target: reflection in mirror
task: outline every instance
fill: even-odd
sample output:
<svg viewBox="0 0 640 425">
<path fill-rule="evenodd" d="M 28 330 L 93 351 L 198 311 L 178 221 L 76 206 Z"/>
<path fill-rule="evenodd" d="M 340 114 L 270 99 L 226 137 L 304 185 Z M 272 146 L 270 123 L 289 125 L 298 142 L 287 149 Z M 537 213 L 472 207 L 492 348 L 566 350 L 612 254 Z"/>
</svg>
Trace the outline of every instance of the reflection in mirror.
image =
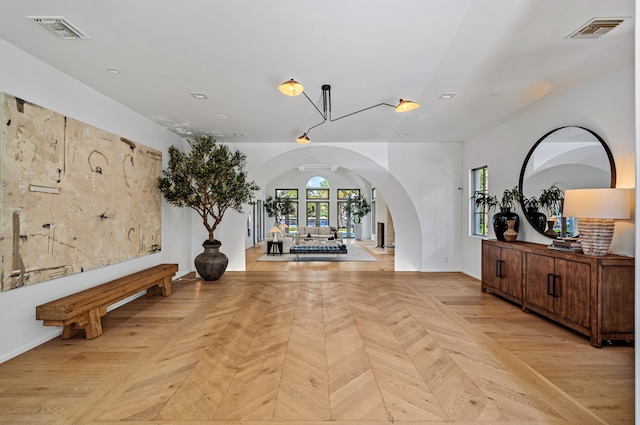
<svg viewBox="0 0 640 425">
<path fill-rule="evenodd" d="M 554 185 L 562 191 L 569 189 L 615 187 L 616 173 L 612 154 L 604 141 L 596 133 L 581 127 L 572 126 L 555 129 L 546 134 L 537 141 L 529 152 L 522 166 L 519 183 L 519 187 L 523 195 L 522 209 L 527 219 L 534 229 L 545 236 L 556 237 L 565 230 L 567 236 L 576 236 L 577 228 L 572 217 L 561 220 L 557 211 L 546 209 L 527 208 L 526 200 L 539 200 L 541 194 Z M 545 226 L 540 224 L 541 220 L 554 222 Z M 554 230 L 549 233 L 548 225 Z M 544 214 L 544 219 L 539 215 Z"/>
</svg>

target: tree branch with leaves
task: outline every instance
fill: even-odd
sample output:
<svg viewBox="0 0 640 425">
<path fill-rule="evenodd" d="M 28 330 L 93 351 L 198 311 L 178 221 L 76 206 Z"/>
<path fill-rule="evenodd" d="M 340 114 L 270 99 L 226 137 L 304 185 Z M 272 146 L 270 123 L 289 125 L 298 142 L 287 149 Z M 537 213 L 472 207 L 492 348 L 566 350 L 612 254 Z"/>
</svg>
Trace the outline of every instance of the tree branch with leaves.
<svg viewBox="0 0 640 425">
<path fill-rule="evenodd" d="M 371 207 L 367 200 L 364 196 L 360 194 L 352 193 L 347 200 L 345 207 L 345 212 L 353 218 L 354 223 L 360 223 L 364 217 L 371 211 Z"/>
<path fill-rule="evenodd" d="M 244 170 L 246 163 L 246 155 L 238 151 L 231 151 L 228 146 L 219 144 L 210 136 L 199 136 L 187 141 L 191 149 L 188 153 L 183 153 L 174 146 L 169 147 L 169 161 L 167 169 L 163 170 L 162 176 L 159 180 L 159 187 L 168 203 L 178 207 L 187 207 L 196 211 L 202 219 L 203 224 L 208 232 L 208 241 L 212 243 L 217 242 L 214 238 L 214 232 L 229 209 L 242 213 L 244 204 L 253 204 L 255 200 L 254 192 L 260 189 L 254 181 L 247 181 L 247 174 Z"/>
<path fill-rule="evenodd" d="M 295 207 L 294 203 L 288 195 L 284 195 L 274 198 L 273 196 L 269 196 L 265 199 L 264 206 L 268 216 L 275 217 L 276 223 L 279 223 L 282 217 L 284 219 L 288 215 L 292 215 L 295 211 Z"/>
</svg>

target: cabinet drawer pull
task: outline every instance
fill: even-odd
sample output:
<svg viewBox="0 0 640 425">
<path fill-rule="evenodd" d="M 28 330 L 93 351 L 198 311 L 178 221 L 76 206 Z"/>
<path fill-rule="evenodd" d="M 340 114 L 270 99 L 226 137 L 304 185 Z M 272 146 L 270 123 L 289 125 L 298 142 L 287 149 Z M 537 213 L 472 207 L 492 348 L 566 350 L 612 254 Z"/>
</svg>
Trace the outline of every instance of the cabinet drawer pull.
<svg viewBox="0 0 640 425">
<path fill-rule="evenodd" d="M 558 286 L 557 279 L 559 279 L 559 276 L 555 275 L 553 275 L 553 295 L 556 299 L 557 298 L 559 297 L 558 290 Z"/>
<path fill-rule="evenodd" d="M 555 276 L 552 274 L 548 274 L 547 277 L 547 295 L 554 296 L 555 286 Z"/>
<path fill-rule="evenodd" d="M 496 277 L 500 277 L 500 278 L 504 277 L 503 274 L 503 268 L 502 266 L 504 262 L 501 260 L 496 260 Z"/>
</svg>

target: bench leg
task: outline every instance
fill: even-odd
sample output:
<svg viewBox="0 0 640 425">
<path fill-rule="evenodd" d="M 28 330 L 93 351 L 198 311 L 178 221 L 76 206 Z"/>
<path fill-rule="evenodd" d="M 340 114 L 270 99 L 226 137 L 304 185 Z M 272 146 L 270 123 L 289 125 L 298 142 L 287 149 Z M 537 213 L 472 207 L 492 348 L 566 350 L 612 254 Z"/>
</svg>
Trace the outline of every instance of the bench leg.
<svg viewBox="0 0 640 425">
<path fill-rule="evenodd" d="M 162 291 L 162 295 L 166 297 L 171 295 L 171 285 L 172 281 L 171 277 L 165 277 L 162 282 L 159 286 L 161 287 Z"/>
<path fill-rule="evenodd" d="M 89 318 L 88 322 L 85 326 L 85 331 L 86 339 L 93 339 L 99 337 L 102 333 L 101 318 L 100 313 L 98 309 L 89 310 L 88 314 Z"/>
<path fill-rule="evenodd" d="M 77 334 L 78 330 L 75 323 L 70 323 L 72 324 L 64 325 L 62 334 L 62 338 L 63 340 L 72 338 L 73 337 Z"/>
<path fill-rule="evenodd" d="M 162 290 L 162 296 L 166 297 L 171 295 L 171 285 L 172 281 L 171 277 L 165 277 L 154 286 L 147 288 L 146 292 L 146 296 L 153 296 L 158 288 Z"/>
</svg>

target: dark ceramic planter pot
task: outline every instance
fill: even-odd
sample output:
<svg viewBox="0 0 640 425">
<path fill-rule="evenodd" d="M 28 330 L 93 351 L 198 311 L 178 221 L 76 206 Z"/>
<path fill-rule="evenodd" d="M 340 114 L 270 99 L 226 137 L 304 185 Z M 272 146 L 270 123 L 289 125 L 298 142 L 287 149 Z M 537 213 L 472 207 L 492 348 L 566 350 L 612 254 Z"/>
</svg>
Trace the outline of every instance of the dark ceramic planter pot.
<svg viewBox="0 0 640 425">
<path fill-rule="evenodd" d="M 221 245 L 218 241 L 212 242 L 206 239 L 203 243 L 204 251 L 196 257 L 194 261 L 197 272 L 205 281 L 216 281 L 223 275 L 226 270 L 229 261 L 227 256 L 223 253 L 219 251 Z"/>
<path fill-rule="evenodd" d="M 494 215 L 492 220 L 494 232 L 498 240 L 505 241 L 504 233 L 508 228 L 508 220 L 514 220 L 514 224 L 513 228 L 517 233 L 519 230 L 520 219 L 518 214 L 510 211 L 510 208 L 505 208 L 499 212 Z"/>
<path fill-rule="evenodd" d="M 535 208 L 527 208 L 527 215 L 531 224 L 539 231 L 544 234 L 547 224 L 547 218 L 545 214 L 539 211 Z"/>
</svg>

